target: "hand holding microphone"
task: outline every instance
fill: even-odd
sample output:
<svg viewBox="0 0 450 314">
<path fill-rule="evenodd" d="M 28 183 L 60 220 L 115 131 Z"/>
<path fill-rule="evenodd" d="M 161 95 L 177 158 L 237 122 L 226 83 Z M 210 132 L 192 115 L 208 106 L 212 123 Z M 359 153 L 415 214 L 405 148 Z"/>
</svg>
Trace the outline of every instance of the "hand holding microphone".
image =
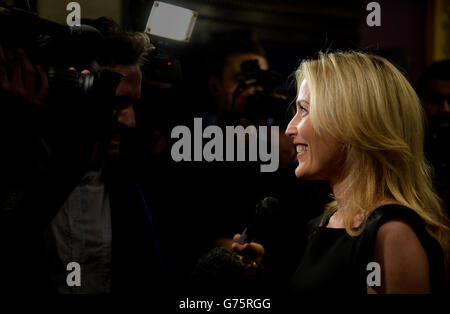
<svg viewBox="0 0 450 314">
<path fill-rule="evenodd" d="M 278 200 L 272 197 L 267 197 L 260 201 L 257 205 L 254 217 L 241 234 L 236 234 L 233 238 L 234 243 L 232 245 L 232 249 L 238 253 L 242 257 L 242 261 L 247 264 L 249 268 L 254 269 L 258 268 L 262 261 L 265 251 L 263 245 L 252 241 L 262 237 L 265 232 L 270 226 L 270 221 L 273 220 L 273 216 L 279 211 L 280 206 Z"/>
<path fill-rule="evenodd" d="M 251 269 L 257 269 L 261 263 L 265 252 L 264 248 L 261 244 L 254 242 L 247 243 L 241 244 L 238 241 L 242 234 L 236 234 L 233 238 L 234 243 L 232 245 L 232 249 L 239 254 L 240 257 L 242 257 L 242 261 Z"/>
</svg>

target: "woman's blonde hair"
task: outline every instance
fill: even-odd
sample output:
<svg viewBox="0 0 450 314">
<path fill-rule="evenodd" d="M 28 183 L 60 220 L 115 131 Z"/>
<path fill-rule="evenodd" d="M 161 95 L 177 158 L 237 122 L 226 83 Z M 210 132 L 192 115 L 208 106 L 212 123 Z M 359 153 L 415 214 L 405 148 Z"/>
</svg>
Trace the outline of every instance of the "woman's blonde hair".
<svg viewBox="0 0 450 314">
<path fill-rule="evenodd" d="M 325 133 L 333 136 L 342 143 L 346 151 L 346 159 L 343 172 L 348 182 L 345 198 L 350 201 L 343 205 L 344 223 L 348 234 L 356 236 L 362 232 L 364 228 L 352 229 L 353 218 L 358 214 L 366 214 L 378 200 L 389 197 L 414 210 L 423 220 L 429 233 L 439 241 L 445 253 L 448 254 L 450 246 L 449 222 L 433 189 L 430 175 L 431 169 L 424 156 L 424 116 L 419 99 L 409 82 L 397 68 L 384 58 L 378 56 L 351 51 L 349 52 L 320 53 L 318 59 L 303 61 L 296 73 L 298 87 L 306 79 L 310 89 L 310 119 L 315 130 L 319 135 Z M 337 207 L 336 201 L 327 205 L 324 217 Z"/>
</svg>

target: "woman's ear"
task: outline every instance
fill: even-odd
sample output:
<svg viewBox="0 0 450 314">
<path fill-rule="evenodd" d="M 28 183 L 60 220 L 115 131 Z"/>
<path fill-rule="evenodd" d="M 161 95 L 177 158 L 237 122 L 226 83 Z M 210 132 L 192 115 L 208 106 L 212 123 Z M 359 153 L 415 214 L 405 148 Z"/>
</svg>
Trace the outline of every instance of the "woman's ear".
<svg viewBox="0 0 450 314">
<path fill-rule="evenodd" d="M 217 76 L 215 75 L 210 75 L 208 78 L 208 83 L 210 94 L 214 97 L 216 97 L 219 93 L 221 89 L 221 83 Z"/>
</svg>

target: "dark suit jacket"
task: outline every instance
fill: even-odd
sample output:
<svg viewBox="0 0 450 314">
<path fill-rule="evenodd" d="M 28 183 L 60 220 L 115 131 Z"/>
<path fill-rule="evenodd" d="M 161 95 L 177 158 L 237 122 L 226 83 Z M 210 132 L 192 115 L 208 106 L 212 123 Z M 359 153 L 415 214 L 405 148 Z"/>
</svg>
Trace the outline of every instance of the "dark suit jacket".
<svg viewBox="0 0 450 314">
<path fill-rule="evenodd" d="M 39 165 L 40 171 L 31 171 L 23 174 L 23 184 L 11 184 L 8 189 L 4 189 L 1 194 L 2 204 L 0 220 L 0 278 L 2 278 L 2 290 L 9 293 L 51 293 L 55 291 L 49 279 L 49 267 L 67 267 L 46 254 L 44 237 L 45 231 L 60 208 L 81 177 L 82 173 L 79 168 L 69 160 L 56 158 L 52 160 L 47 160 L 45 165 Z M 162 257 L 158 251 L 157 229 L 152 220 L 152 204 L 147 202 L 139 186 L 125 170 L 118 166 L 109 172 L 104 183 L 110 195 L 112 230 L 112 264 L 111 289 L 112 293 L 138 293 L 156 289 L 163 290 L 161 285 L 166 282 Z"/>
</svg>

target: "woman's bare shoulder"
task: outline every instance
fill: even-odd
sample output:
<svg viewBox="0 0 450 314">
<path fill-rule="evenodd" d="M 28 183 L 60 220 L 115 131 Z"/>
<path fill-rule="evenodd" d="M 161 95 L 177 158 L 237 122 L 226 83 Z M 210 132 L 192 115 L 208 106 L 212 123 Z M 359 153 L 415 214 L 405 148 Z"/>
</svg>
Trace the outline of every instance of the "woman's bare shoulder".
<svg viewBox="0 0 450 314">
<path fill-rule="evenodd" d="M 426 252 L 416 233 L 406 220 L 396 218 L 383 223 L 378 230 L 376 235 L 375 256 L 376 261 L 380 264 L 382 276 L 382 284 L 378 292 L 387 293 L 430 293 L 429 264 Z"/>
</svg>

